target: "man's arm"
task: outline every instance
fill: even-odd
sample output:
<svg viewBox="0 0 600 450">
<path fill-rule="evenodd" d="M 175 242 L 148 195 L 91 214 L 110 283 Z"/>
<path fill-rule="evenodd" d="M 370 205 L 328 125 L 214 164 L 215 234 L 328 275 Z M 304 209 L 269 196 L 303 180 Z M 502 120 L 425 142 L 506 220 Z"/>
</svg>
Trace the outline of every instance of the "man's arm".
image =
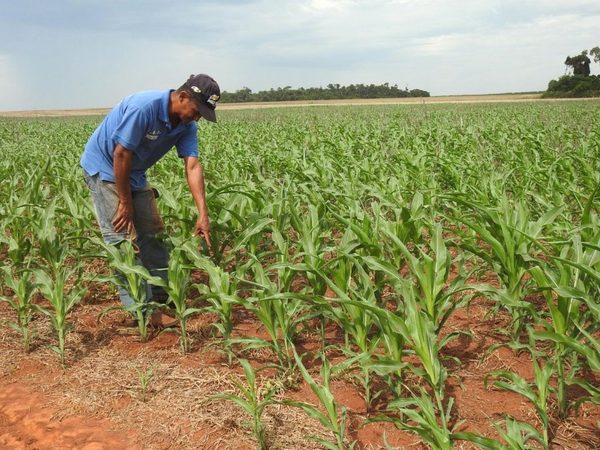
<svg viewBox="0 0 600 450">
<path fill-rule="evenodd" d="M 126 232 L 131 235 L 134 231 L 133 214 L 133 205 L 130 182 L 130 178 L 133 156 L 133 152 L 127 149 L 120 144 L 117 144 L 114 151 L 113 158 L 114 171 L 116 187 L 119 199 L 118 208 L 112 223 L 116 232 Z"/>
<path fill-rule="evenodd" d="M 196 223 L 195 232 L 197 234 L 203 236 L 210 248 L 210 226 L 208 216 L 208 210 L 206 204 L 204 175 L 203 168 L 197 157 L 187 156 L 189 157 L 184 157 L 184 161 L 187 180 L 190 191 L 191 192 L 199 214 L 199 217 Z"/>
</svg>

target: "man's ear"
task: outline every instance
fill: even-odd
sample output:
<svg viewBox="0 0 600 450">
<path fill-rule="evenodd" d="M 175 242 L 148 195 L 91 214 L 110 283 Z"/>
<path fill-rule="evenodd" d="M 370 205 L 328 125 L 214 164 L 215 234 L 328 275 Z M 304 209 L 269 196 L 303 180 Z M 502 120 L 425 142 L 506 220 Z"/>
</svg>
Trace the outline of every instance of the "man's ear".
<svg viewBox="0 0 600 450">
<path fill-rule="evenodd" d="M 180 91 L 178 97 L 180 102 L 186 99 L 190 99 L 191 97 L 191 95 L 186 91 Z"/>
</svg>

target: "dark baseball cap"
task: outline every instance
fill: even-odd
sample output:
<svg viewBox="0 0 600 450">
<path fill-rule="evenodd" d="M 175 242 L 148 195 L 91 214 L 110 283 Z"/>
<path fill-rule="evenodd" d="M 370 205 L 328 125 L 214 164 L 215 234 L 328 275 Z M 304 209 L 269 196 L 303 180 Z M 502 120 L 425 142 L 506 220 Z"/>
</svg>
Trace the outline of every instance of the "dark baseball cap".
<svg viewBox="0 0 600 450">
<path fill-rule="evenodd" d="M 216 104 L 220 98 L 220 88 L 216 81 L 208 75 L 204 74 L 199 74 L 197 75 L 191 75 L 186 82 L 185 86 L 190 89 L 194 99 L 197 100 L 200 114 L 206 119 L 212 122 L 216 122 L 216 114 L 215 112 Z"/>
</svg>

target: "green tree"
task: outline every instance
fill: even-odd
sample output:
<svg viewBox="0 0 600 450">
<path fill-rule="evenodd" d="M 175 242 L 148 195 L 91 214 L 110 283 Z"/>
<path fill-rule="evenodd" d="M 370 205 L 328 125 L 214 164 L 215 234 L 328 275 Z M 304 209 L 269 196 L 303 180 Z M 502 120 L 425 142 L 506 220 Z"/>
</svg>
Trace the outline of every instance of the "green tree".
<svg viewBox="0 0 600 450">
<path fill-rule="evenodd" d="M 573 75 L 577 75 L 590 76 L 590 65 L 591 61 L 587 55 L 588 54 L 587 50 L 583 50 L 579 55 L 572 57 L 568 55 L 564 63 L 567 67 L 567 71 L 570 67 L 573 71 Z"/>
<path fill-rule="evenodd" d="M 600 47 L 598 46 L 592 48 L 589 53 L 591 57 L 592 55 L 595 63 L 600 63 Z"/>
</svg>

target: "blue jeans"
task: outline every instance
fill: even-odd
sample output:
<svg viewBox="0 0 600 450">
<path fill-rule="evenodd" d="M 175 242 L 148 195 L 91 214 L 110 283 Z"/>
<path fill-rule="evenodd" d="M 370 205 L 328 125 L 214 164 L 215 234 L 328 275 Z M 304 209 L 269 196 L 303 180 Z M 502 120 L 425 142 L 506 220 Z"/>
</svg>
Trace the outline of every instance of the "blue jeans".
<svg viewBox="0 0 600 450">
<path fill-rule="evenodd" d="M 139 258 L 138 263 L 144 266 L 152 275 L 159 276 L 167 281 L 166 267 L 168 267 L 169 257 L 168 249 L 158 235 L 164 231 L 164 225 L 158 211 L 155 199 L 155 194 L 151 187 L 147 185 L 144 189 L 132 191 L 133 209 L 134 214 L 133 218 L 136 235 L 135 242 L 139 250 Z M 96 216 L 104 241 L 108 244 L 116 245 L 128 238 L 127 232 L 116 232 L 111 222 L 116 213 L 119 201 L 115 183 L 102 181 L 98 175 L 90 176 L 84 171 L 84 179 L 91 193 L 92 200 L 95 208 Z M 162 288 L 146 284 L 147 299 L 162 303 L 166 303 L 166 293 Z M 119 293 L 122 304 L 126 307 L 132 305 L 134 301 L 126 289 L 119 287 Z"/>
</svg>

